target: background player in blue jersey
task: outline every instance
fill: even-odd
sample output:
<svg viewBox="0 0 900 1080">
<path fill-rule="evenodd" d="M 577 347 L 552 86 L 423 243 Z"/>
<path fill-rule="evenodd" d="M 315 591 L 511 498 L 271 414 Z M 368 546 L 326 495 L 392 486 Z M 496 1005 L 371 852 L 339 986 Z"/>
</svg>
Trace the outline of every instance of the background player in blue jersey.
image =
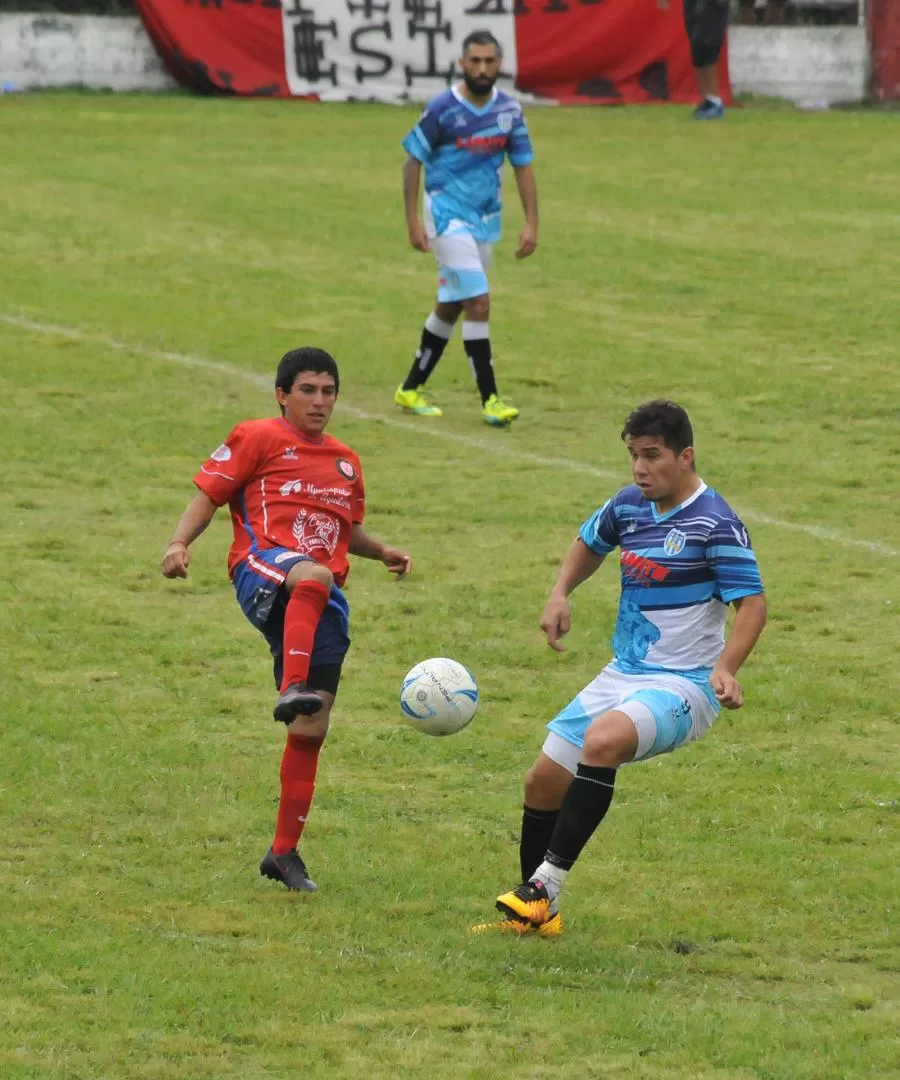
<svg viewBox="0 0 900 1080">
<path fill-rule="evenodd" d="M 766 622 L 766 600 L 747 530 L 722 497 L 707 486 L 695 472 L 692 425 L 683 409 L 669 401 L 653 401 L 639 407 L 628 417 L 622 435 L 630 455 L 634 483 L 622 489 L 587 520 L 565 558 L 542 615 L 541 626 L 551 647 L 559 651 L 572 622 L 568 596 L 594 573 L 614 547 L 620 547 L 621 597 L 613 642 L 615 659 L 552 720 L 541 752 L 526 777 L 520 855 L 522 885 L 497 899 L 504 921 L 492 925 L 509 932 L 555 935 L 563 929 L 556 901 L 566 875 L 610 807 L 618 766 L 664 753 L 699 737 L 711 726 L 721 706 L 735 710 L 743 704 L 743 690 L 735 675 L 754 647 Z M 725 623 L 728 604 L 737 608 L 726 643 Z"/>
<path fill-rule="evenodd" d="M 428 401 L 422 389 L 441 357 L 459 316 L 463 314 L 462 339 L 482 398 L 482 417 L 491 425 L 506 426 L 518 416 L 518 410 L 500 399 L 493 369 L 489 329 L 489 288 L 486 273 L 493 247 L 500 237 L 502 169 L 506 156 L 512 164 L 526 219 L 515 255 L 519 260 L 532 254 L 537 247 L 538 219 L 536 184 L 532 166 L 533 152 L 520 103 L 495 87 L 502 58 L 501 46 L 488 31 L 476 31 L 465 38 L 460 66 L 465 80 L 432 99 L 402 144 L 409 154 L 403 170 L 403 191 L 410 244 L 420 252 L 433 251 L 439 266 L 438 304 L 425 322 L 418 351 L 408 376 L 395 395 L 395 403 L 415 414 L 439 416 L 442 411 Z M 422 166 L 425 170 L 424 223 L 418 216 L 418 196 Z"/>
</svg>

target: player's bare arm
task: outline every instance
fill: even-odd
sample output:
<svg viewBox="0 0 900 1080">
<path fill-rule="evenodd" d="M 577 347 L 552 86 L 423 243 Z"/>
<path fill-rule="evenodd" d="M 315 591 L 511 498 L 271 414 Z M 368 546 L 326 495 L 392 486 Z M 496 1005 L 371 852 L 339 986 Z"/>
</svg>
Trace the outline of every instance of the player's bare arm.
<svg viewBox="0 0 900 1080">
<path fill-rule="evenodd" d="M 538 245 L 538 205 L 536 179 L 532 165 L 528 164 L 514 168 L 516 182 L 526 221 L 525 226 L 520 234 L 518 247 L 515 257 L 521 260 L 533 254 Z"/>
<path fill-rule="evenodd" d="M 556 651 L 564 651 L 565 647 L 559 640 L 568 633 L 571 626 L 571 611 L 568 597 L 577 587 L 592 576 L 604 561 L 605 556 L 597 555 L 579 538 L 574 541 L 563 561 L 556 581 L 547 600 L 540 622 L 541 629 L 546 634 L 548 645 Z"/>
<path fill-rule="evenodd" d="M 412 568 L 412 561 L 410 556 L 406 551 L 386 544 L 366 532 L 360 524 L 353 524 L 348 552 L 356 556 L 382 562 L 389 571 L 397 575 L 398 580 L 408 575 Z"/>
<path fill-rule="evenodd" d="M 216 513 L 218 507 L 206 493 L 199 492 L 187 506 L 178 523 L 167 547 L 161 565 L 161 572 L 165 578 L 186 578 L 191 560 L 189 546 L 207 527 Z"/>
<path fill-rule="evenodd" d="M 426 252 L 430 250 L 430 244 L 424 227 L 419 217 L 418 210 L 418 203 L 422 163 L 410 154 L 403 165 L 403 195 L 406 219 L 410 244 L 415 250 Z"/>
<path fill-rule="evenodd" d="M 724 708 L 737 709 L 743 705 L 743 690 L 735 675 L 752 652 L 764 628 L 767 618 L 767 602 L 763 593 L 744 597 L 734 601 L 736 613 L 725 647 L 710 676 L 710 682 L 718 700 Z"/>
</svg>

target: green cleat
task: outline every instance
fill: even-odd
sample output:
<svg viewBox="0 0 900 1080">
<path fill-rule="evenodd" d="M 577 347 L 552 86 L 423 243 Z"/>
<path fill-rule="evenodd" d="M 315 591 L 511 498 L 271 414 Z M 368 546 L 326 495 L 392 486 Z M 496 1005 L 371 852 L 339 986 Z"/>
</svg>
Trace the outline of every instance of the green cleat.
<svg viewBox="0 0 900 1080">
<path fill-rule="evenodd" d="M 394 399 L 395 403 L 407 412 L 417 415 L 430 416 L 442 416 L 442 410 L 428 401 L 424 393 L 417 389 L 405 390 L 401 387 L 395 392 Z"/>
<path fill-rule="evenodd" d="M 519 409 L 506 404 L 495 394 L 490 396 L 483 406 L 482 413 L 485 422 L 493 426 L 507 426 L 519 416 Z"/>
</svg>

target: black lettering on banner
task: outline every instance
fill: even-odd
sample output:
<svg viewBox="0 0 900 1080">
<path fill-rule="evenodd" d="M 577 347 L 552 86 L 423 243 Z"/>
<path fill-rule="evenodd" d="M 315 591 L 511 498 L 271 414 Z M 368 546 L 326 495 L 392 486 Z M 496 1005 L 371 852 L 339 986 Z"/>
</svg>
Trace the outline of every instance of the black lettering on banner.
<svg viewBox="0 0 900 1080">
<path fill-rule="evenodd" d="M 506 5 L 506 0 L 481 0 L 472 7 L 464 10 L 464 14 L 469 15 L 505 15 L 510 12 Z"/>
<path fill-rule="evenodd" d="M 367 69 L 358 64 L 355 69 L 355 78 L 358 83 L 362 83 L 367 79 L 380 78 L 386 75 L 393 67 L 393 59 L 388 53 L 375 51 L 374 49 L 360 47 L 360 42 L 363 36 L 370 33 L 383 33 L 387 40 L 392 40 L 391 24 L 387 20 L 380 24 L 372 24 L 355 29 L 350 36 L 350 47 L 353 55 L 379 62 L 381 66 L 376 70 Z"/>
<path fill-rule="evenodd" d="M 324 63 L 324 40 L 320 35 L 327 32 L 333 39 L 339 36 L 335 19 L 325 23 L 316 23 L 315 12 L 302 7 L 302 0 L 292 0 L 294 7 L 284 9 L 284 15 L 293 20 L 292 33 L 295 71 L 299 78 L 309 82 L 318 82 L 324 79 L 330 80 L 331 84 L 337 87 L 337 65 Z"/>
<path fill-rule="evenodd" d="M 347 9 L 352 14 L 362 13 L 364 18 L 368 19 L 372 19 L 375 14 L 384 14 L 388 12 L 390 7 L 389 0 L 383 3 L 377 3 L 376 0 L 363 0 L 359 3 L 353 3 L 352 0 L 347 0 Z"/>
<path fill-rule="evenodd" d="M 407 88 L 412 86 L 414 78 L 441 78 L 449 85 L 453 77 L 455 64 L 451 63 L 445 70 L 438 70 L 435 39 L 439 36 L 450 42 L 452 34 L 452 23 L 443 21 L 443 8 L 440 0 L 431 3 L 427 0 L 403 0 L 403 9 L 410 17 L 407 22 L 407 31 L 410 41 L 423 34 L 427 40 L 427 59 L 425 68 L 417 69 L 405 64 L 404 71 Z"/>
</svg>

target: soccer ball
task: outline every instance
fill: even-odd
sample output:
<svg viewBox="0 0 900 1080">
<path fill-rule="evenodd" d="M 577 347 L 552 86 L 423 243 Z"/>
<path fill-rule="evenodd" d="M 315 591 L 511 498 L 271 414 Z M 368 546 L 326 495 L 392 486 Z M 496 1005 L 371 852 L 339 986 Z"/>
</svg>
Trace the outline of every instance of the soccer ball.
<svg viewBox="0 0 900 1080">
<path fill-rule="evenodd" d="M 479 696 L 477 685 L 471 673 L 463 664 L 448 658 L 432 658 L 415 665 L 404 678 L 400 692 L 400 703 L 406 721 L 422 733 L 434 736 L 453 735 L 469 724 L 476 712 Z"/>
</svg>

